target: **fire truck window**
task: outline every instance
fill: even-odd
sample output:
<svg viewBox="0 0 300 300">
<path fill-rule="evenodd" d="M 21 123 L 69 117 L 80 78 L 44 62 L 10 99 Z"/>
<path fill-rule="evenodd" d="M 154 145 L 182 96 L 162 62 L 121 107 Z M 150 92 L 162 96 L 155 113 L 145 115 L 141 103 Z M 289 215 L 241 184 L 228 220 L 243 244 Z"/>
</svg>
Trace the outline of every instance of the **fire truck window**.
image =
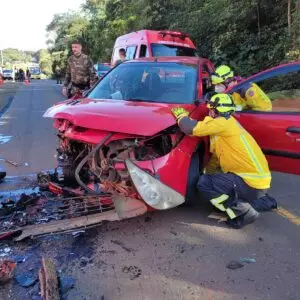
<svg viewBox="0 0 300 300">
<path fill-rule="evenodd" d="M 129 60 L 134 59 L 137 47 L 138 46 L 129 46 L 128 48 L 127 46 L 126 53 L 126 59 Z"/>
<path fill-rule="evenodd" d="M 149 57 L 149 54 L 148 49 L 146 45 L 141 45 L 140 52 L 140 56 L 138 57 Z"/>
</svg>

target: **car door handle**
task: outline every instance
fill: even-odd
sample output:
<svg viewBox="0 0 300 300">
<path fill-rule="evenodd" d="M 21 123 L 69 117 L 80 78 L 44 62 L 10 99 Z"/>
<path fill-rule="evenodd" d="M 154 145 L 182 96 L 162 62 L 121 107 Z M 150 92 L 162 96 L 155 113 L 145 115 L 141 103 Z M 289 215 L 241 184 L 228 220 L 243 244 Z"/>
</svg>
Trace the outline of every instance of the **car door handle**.
<svg viewBox="0 0 300 300">
<path fill-rule="evenodd" d="M 292 133 L 299 133 L 300 135 L 300 127 L 288 127 L 286 131 Z"/>
</svg>

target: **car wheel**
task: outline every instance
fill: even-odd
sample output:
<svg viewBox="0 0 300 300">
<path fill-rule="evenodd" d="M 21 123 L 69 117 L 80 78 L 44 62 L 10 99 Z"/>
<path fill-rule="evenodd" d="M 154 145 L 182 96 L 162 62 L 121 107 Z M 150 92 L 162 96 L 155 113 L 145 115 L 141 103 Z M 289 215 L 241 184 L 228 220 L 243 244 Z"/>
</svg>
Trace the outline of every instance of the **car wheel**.
<svg viewBox="0 0 300 300">
<path fill-rule="evenodd" d="M 197 151 L 195 151 L 191 158 L 189 170 L 187 184 L 186 198 L 185 205 L 188 206 L 198 205 L 201 203 L 203 203 L 201 195 L 198 190 L 196 185 L 199 179 L 199 176 L 202 174 L 203 170 L 203 160 L 205 148 L 203 143 L 201 144 L 200 144 Z"/>
</svg>

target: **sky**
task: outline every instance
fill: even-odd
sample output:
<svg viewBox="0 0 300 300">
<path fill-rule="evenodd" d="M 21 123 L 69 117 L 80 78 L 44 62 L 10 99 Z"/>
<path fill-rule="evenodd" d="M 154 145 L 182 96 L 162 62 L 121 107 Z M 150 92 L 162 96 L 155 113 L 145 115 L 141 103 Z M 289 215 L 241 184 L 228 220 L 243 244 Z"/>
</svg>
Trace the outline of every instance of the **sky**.
<svg viewBox="0 0 300 300">
<path fill-rule="evenodd" d="M 0 0 L 1 16 L 0 49 L 11 48 L 16 48 L 20 50 L 30 50 L 35 51 L 46 47 L 46 27 L 51 21 L 54 14 L 66 12 L 69 10 L 77 10 L 84 1 L 85 0 Z"/>
</svg>

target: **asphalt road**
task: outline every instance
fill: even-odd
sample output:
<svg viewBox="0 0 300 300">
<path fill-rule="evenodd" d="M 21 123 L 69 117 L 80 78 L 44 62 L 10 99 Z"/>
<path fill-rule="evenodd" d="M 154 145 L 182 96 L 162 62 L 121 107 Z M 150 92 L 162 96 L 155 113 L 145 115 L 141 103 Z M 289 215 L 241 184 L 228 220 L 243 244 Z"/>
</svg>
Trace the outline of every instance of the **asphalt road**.
<svg viewBox="0 0 300 300">
<path fill-rule="evenodd" d="M 18 175 L 26 173 L 30 173 L 39 171 L 43 168 L 49 169 L 55 166 L 54 154 L 55 154 L 56 139 L 51 120 L 41 118 L 45 110 L 56 102 L 62 99 L 60 91 L 60 86 L 56 85 L 54 81 L 45 80 L 41 81 L 35 80 L 28 87 L 22 83 L 8 83 L 7 87 L 14 84 L 20 88 L 15 92 L 14 98 L 8 111 L 2 116 L 0 126 L 0 158 L 13 161 L 21 165 L 16 167 L 8 163 L 4 163 L 9 175 Z M 6 82 L 3 88 L 6 89 Z"/>
<path fill-rule="evenodd" d="M 67 299 L 141 299 L 145 300 L 170 299 L 282 299 L 295 300 L 300 299 L 300 205 L 299 196 L 300 176 L 296 176 L 274 173 L 271 193 L 278 201 L 281 207 L 279 211 L 262 214 L 256 222 L 241 230 L 230 229 L 213 219 L 208 218 L 209 212 L 201 209 L 181 208 L 150 214 L 147 218 L 143 217 L 117 222 L 105 224 L 76 237 L 69 235 L 53 239 L 40 239 L 11 246 L 15 254 L 26 253 L 29 247 L 35 246 L 34 255 L 19 266 L 19 272 L 31 268 L 36 273 L 41 255 L 46 255 L 54 258 L 60 275 L 74 276 L 76 283 L 74 289 L 69 292 Z M 47 107 L 60 99 L 59 87 L 52 81 L 37 81 L 28 86 L 21 86 L 10 108 L 1 120 L 0 132 L 2 136 L 12 136 L 0 145 L 1 156 L 20 162 L 29 164 L 17 168 L 7 165 L 10 175 L 20 175 L 54 167 L 55 163 L 53 158 L 56 142 L 51 122 L 41 117 Z M 20 288 L 14 281 L 0 289 L 0 299 L 31 299 L 37 292 L 39 284 L 27 289 Z M 243 267 L 233 270 L 226 267 L 231 260 L 239 261 L 242 257 L 255 259 L 254 263 L 244 263 Z M 2 189 L 14 189 L 13 180 L 2 185 Z"/>
</svg>

